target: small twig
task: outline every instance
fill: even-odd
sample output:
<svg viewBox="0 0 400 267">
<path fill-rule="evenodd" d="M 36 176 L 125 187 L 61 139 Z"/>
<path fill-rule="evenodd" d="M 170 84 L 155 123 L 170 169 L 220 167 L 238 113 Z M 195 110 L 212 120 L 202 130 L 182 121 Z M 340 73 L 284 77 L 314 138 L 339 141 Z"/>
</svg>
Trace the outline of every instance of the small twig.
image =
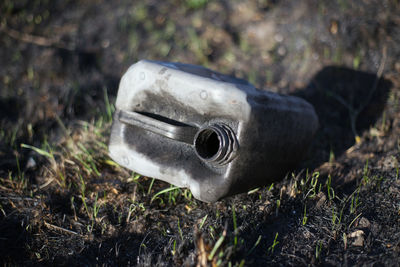
<svg viewBox="0 0 400 267">
<path fill-rule="evenodd" d="M 38 201 L 38 199 L 34 199 L 29 197 L 14 197 L 8 196 L 10 197 L 0 197 L 0 199 L 5 200 L 23 201 Z"/>
<path fill-rule="evenodd" d="M 373 95 L 378 87 L 379 82 L 382 76 L 384 68 L 386 63 L 387 55 L 387 49 L 385 45 L 382 50 L 382 58 L 379 67 L 377 71 L 376 77 L 373 85 L 367 96 L 366 100 L 356 109 L 353 109 L 350 116 L 352 129 L 355 134 L 357 140 L 358 135 L 356 131 L 356 121 L 359 115 L 367 106 L 370 102 L 372 98 Z"/>
<path fill-rule="evenodd" d="M 14 190 L 3 186 L 1 185 L 0 184 L 0 189 L 7 191 L 9 191 L 13 192 Z"/>
<path fill-rule="evenodd" d="M 48 223 L 44 221 L 45 226 L 49 228 L 50 229 L 57 230 L 63 232 L 64 232 L 75 235 L 81 235 L 79 234 L 78 233 L 71 230 L 66 229 L 52 224 Z"/>
<path fill-rule="evenodd" d="M 300 257 L 293 254 L 285 253 L 281 253 L 281 255 L 291 257 L 298 260 L 299 261 L 304 265 L 307 265 L 307 262 L 303 259 Z"/>
<path fill-rule="evenodd" d="M 39 189 L 42 189 L 46 187 L 50 184 L 56 179 L 54 177 L 50 179 L 45 183 L 40 186 L 39 185 Z"/>
<path fill-rule="evenodd" d="M 207 257 L 208 253 L 207 247 L 205 244 L 202 235 L 197 231 L 197 227 L 195 225 L 195 231 L 197 238 L 196 242 L 197 248 L 197 259 L 198 261 L 196 267 L 205 267 L 209 265 L 207 263 L 208 261 Z"/>
<path fill-rule="evenodd" d="M 382 50 L 382 57 L 379 68 L 378 68 L 375 81 L 374 82 L 373 86 L 369 92 L 369 93 L 365 102 L 356 110 L 358 113 L 362 111 L 369 103 L 370 102 L 372 97 L 378 86 L 378 85 L 383 73 L 387 58 L 387 48 L 385 45 Z"/>
<path fill-rule="evenodd" d="M 143 239 L 139 247 L 138 255 L 137 259 L 137 263 L 139 264 L 141 252 L 141 248 L 144 244 L 145 240 L 150 233 L 151 232 L 147 232 L 147 233 Z"/>
<path fill-rule="evenodd" d="M 351 128 L 353 133 L 356 138 L 357 141 L 359 138 L 356 128 L 356 123 L 358 116 L 362 111 L 370 102 L 374 93 L 378 87 L 378 85 L 383 73 L 387 58 L 387 48 L 385 45 L 382 50 L 382 58 L 379 67 L 377 71 L 376 78 L 372 87 L 368 94 L 366 101 L 365 101 L 357 108 L 355 108 L 341 97 L 341 96 L 332 91 L 330 93 L 335 100 L 336 100 L 346 108 L 348 109 L 350 118 Z M 317 82 L 314 83 L 318 89 L 322 91 L 321 88 Z"/>
<path fill-rule="evenodd" d="M 345 107 L 351 112 L 354 112 L 355 111 L 353 107 L 354 106 L 352 106 L 339 95 L 334 92 L 329 92 L 331 93 L 333 98 L 334 98 L 341 104 Z"/>
<path fill-rule="evenodd" d="M 54 38 L 52 39 L 40 36 L 33 35 L 15 30 L 8 27 L 4 24 L 0 25 L 0 31 L 2 31 L 8 35 L 10 37 L 19 41 L 20 41 L 46 47 L 54 47 L 64 49 L 71 51 L 75 50 L 74 49 L 66 44 L 60 42 L 58 39 Z"/>
</svg>

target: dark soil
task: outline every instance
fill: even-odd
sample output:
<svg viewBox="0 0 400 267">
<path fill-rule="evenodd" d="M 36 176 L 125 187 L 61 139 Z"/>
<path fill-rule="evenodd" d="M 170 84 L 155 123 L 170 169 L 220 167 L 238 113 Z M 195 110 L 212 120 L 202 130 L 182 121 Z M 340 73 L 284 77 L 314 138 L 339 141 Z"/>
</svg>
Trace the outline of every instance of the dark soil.
<svg viewBox="0 0 400 267">
<path fill-rule="evenodd" d="M 0 4 L 0 201 L 0 261 L 5 265 L 105 265 L 186 266 L 345 265 L 398 266 L 400 261 L 400 20 L 400 5 L 397 0 L 317 1 L 260 0 L 248 1 L 175 0 L 169 1 L 41 0 L 3 0 Z M 261 89 L 303 97 L 315 106 L 320 122 L 320 127 L 307 157 L 302 164 L 279 183 L 209 204 L 195 200 L 187 189 L 176 189 L 160 195 L 155 195 L 171 185 L 146 177 L 142 177 L 118 166 L 108 158 L 106 146 L 109 136 L 113 107 L 120 77 L 129 66 L 142 58 L 198 64 L 248 80 Z"/>
</svg>

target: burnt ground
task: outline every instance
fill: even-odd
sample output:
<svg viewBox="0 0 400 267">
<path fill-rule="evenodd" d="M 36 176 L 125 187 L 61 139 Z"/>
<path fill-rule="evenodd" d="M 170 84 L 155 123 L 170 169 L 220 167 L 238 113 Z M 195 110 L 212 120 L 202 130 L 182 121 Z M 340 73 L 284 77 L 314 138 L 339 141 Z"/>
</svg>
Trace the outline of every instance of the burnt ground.
<svg viewBox="0 0 400 267">
<path fill-rule="evenodd" d="M 0 4 L 0 192 L 0 261 L 5 265 L 95 265 L 186 266 L 345 265 L 398 266 L 400 261 L 400 184 L 399 171 L 400 149 L 400 5 L 397 0 L 317 1 L 260 0 L 248 1 L 175 0 L 168 1 L 39 0 L 3 0 Z M 137 60 L 144 58 L 198 64 L 248 80 L 258 87 L 276 92 L 301 96 L 314 105 L 320 120 L 320 127 L 307 157 L 300 166 L 279 183 L 209 204 L 195 200 L 187 189 L 177 189 L 159 194 L 168 184 L 132 173 L 116 165 L 107 155 L 107 144 L 119 79 L 126 69 Z"/>
</svg>

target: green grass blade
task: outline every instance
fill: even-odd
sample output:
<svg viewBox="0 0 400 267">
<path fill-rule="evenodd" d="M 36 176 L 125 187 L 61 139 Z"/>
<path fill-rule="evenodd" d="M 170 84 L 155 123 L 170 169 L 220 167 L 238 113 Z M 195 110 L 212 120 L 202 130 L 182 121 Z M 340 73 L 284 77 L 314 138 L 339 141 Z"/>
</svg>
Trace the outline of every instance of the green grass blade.
<svg viewBox="0 0 400 267">
<path fill-rule="evenodd" d="M 23 148 L 27 148 L 32 150 L 43 156 L 47 157 L 51 159 L 53 158 L 53 155 L 50 153 L 42 149 L 40 149 L 36 147 L 29 145 L 25 144 L 21 144 L 22 149 Z"/>
<path fill-rule="evenodd" d="M 170 187 L 160 191 L 154 195 L 151 199 L 150 203 L 152 203 L 158 196 L 163 194 L 174 190 L 179 189 L 179 187 L 173 186 L 174 187 Z"/>
<path fill-rule="evenodd" d="M 214 257 L 215 254 L 218 249 L 222 244 L 225 238 L 225 234 L 222 234 L 215 244 L 211 252 L 208 257 L 208 260 L 211 261 Z"/>
</svg>

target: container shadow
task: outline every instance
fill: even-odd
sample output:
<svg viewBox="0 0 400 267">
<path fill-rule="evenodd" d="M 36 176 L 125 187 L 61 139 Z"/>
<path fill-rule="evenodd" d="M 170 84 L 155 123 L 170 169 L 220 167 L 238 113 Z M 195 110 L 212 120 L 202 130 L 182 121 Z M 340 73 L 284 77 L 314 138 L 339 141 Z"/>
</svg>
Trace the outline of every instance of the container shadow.
<svg viewBox="0 0 400 267">
<path fill-rule="evenodd" d="M 361 136 L 364 131 L 374 126 L 382 114 L 387 102 L 388 94 L 392 85 L 390 81 L 371 73 L 359 71 L 344 67 L 333 66 L 329 66 L 324 68 L 315 75 L 307 86 L 293 94 L 303 98 L 313 105 L 319 118 L 319 127 L 309 152 L 309 159 L 302 164 L 302 168 L 314 169 L 333 157 L 337 158 L 341 155 L 349 148 L 354 145 L 356 136 Z"/>
</svg>

